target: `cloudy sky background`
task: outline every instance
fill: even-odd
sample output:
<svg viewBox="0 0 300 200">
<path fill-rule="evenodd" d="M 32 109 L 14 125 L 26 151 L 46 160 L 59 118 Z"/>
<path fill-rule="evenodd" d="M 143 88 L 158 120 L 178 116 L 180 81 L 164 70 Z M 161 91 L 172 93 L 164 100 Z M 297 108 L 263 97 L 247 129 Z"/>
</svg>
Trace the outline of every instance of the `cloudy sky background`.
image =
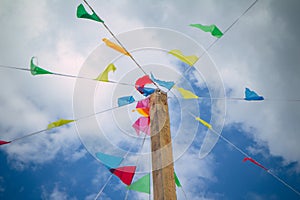
<svg viewBox="0 0 300 200">
<path fill-rule="evenodd" d="M 231 97 L 243 97 L 245 87 L 252 88 L 267 99 L 263 102 L 227 101 L 225 126 L 222 134 L 300 191 L 300 171 L 299 129 L 300 107 L 299 102 L 285 101 L 289 99 L 300 99 L 298 87 L 300 83 L 299 30 L 298 23 L 300 2 L 296 0 L 279 1 L 261 0 L 210 49 L 209 53 L 222 77 L 227 94 Z M 13 144 L 0 147 L 0 197 L 4 199 L 18 199 L 22 198 L 41 199 L 93 199 L 110 174 L 107 170 L 88 153 L 79 139 L 74 124 L 55 130 L 51 133 L 41 134 Z M 5 0 L 0 3 L 1 45 L 0 64 L 25 68 L 29 68 L 29 61 L 32 56 L 37 56 L 40 65 L 52 71 L 77 75 L 87 57 L 101 42 L 101 38 L 110 36 L 102 27 L 90 21 L 76 19 L 75 12 L 80 1 L 65 2 L 40 0 L 18 1 L 12 2 Z M 199 145 L 195 142 L 175 164 L 175 168 L 189 199 L 296 199 L 300 197 L 259 168 L 249 163 L 242 163 L 243 156 L 220 140 L 209 156 L 199 160 Z M 206 48 L 215 40 L 212 36 L 187 26 L 191 23 L 216 24 L 224 31 L 253 1 L 232 0 L 228 2 L 202 0 L 198 1 L 121 1 L 90 1 L 90 3 L 115 34 L 143 27 L 159 27 L 172 29 L 186 34 Z M 73 118 L 73 91 L 76 80 L 52 76 L 31 76 L 29 72 L 1 69 L 1 83 L 0 106 L 1 110 L 0 131 L 1 139 L 8 140 L 32 132 L 44 129 L 48 123 L 59 118 Z M 127 189 L 116 179 L 111 180 L 100 199 L 113 199 L 124 198 Z M 183 199 L 183 195 L 179 188 L 178 193 L 179 199 Z M 137 193 L 128 193 L 134 198 Z"/>
</svg>

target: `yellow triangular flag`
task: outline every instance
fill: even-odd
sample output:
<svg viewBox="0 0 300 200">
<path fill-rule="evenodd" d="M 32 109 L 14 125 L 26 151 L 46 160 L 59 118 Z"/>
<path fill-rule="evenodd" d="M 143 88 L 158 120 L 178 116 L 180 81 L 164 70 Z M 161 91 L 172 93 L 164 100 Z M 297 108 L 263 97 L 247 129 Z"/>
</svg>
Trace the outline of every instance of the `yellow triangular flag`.
<svg viewBox="0 0 300 200">
<path fill-rule="evenodd" d="M 117 44 L 116 44 L 112 42 L 106 38 L 103 38 L 102 40 L 107 46 L 112 48 L 121 53 L 125 55 L 130 56 L 130 54 L 122 47 Z"/>
<path fill-rule="evenodd" d="M 148 113 L 146 109 L 138 108 L 136 108 L 137 112 L 143 116 L 148 117 L 149 117 L 149 111 L 148 109 Z"/>
<path fill-rule="evenodd" d="M 111 63 L 112 64 L 109 64 L 106 68 L 95 80 L 106 82 L 110 81 L 108 79 L 108 74 L 111 70 L 112 71 L 114 72 L 116 69 L 115 65 Z"/>
<path fill-rule="evenodd" d="M 68 120 L 64 119 L 60 119 L 56 121 L 51 123 L 47 126 L 47 129 L 50 129 L 64 125 L 75 121 L 76 120 Z"/>
<path fill-rule="evenodd" d="M 173 55 L 182 61 L 190 65 L 191 66 L 192 66 L 196 63 L 199 58 L 195 55 L 187 56 L 183 55 L 181 51 L 176 49 L 172 50 L 167 53 L 169 53 Z"/>
<path fill-rule="evenodd" d="M 186 89 L 180 88 L 175 86 L 175 87 L 180 93 L 184 99 L 195 99 L 199 98 L 199 97 L 190 91 L 188 90 L 184 90 Z"/>
<path fill-rule="evenodd" d="M 198 117 L 194 118 L 205 126 L 210 129 L 212 129 L 212 126 L 207 122 Z"/>
</svg>

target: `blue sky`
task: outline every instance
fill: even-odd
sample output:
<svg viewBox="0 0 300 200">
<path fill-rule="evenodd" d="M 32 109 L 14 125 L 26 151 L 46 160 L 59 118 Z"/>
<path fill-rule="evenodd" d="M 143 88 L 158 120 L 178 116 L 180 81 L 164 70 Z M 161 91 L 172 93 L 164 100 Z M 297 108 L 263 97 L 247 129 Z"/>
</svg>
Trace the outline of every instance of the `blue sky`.
<svg viewBox="0 0 300 200">
<path fill-rule="evenodd" d="M 199 151 L 208 132 L 184 112 L 177 114 L 178 108 L 188 108 L 196 112 L 194 107 L 199 103 L 201 117 L 212 123 L 229 140 L 299 191 L 300 179 L 299 123 L 300 111 L 299 102 L 285 101 L 285 99 L 300 99 L 299 88 L 299 38 L 300 30 L 297 26 L 299 17 L 299 1 L 295 0 L 279 1 L 261 0 L 227 32 L 209 51 L 190 74 L 186 76 L 186 81 L 181 82 L 182 87 L 192 87 L 198 96 L 222 95 L 221 83 L 229 97 L 243 97 L 245 87 L 252 88 L 267 99 L 263 102 L 227 101 L 223 104 L 216 101 L 210 102 L 206 100 L 185 102 L 180 99 L 170 100 L 172 110 L 171 120 L 176 158 L 175 167 L 178 176 L 189 199 L 299 199 L 298 195 L 260 168 L 249 162 L 243 163 L 243 155 L 222 140 L 218 140 L 211 152 L 205 158 L 199 159 Z M 11 144 L 0 146 L 0 199 L 93 199 L 110 176 L 108 170 L 94 158 L 93 153 L 99 149 L 114 154 L 122 153 L 137 139 L 137 148 L 140 143 L 130 126 L 138 115 L 131 112 L 134 105 L 93 118 L 96 123 L 91 126 L 91 122 L 76 123 Z M 75 12 L 81 1 L 64 2 L 40 0 L 19 1 L 13 2 L 5 0 L 0 3 L 0 22 L 2 29 L 0 36 L 0 65 L 28 68 L 31 56 L 38 56 L 38 64 L 51 71 L 75 75 L 85 73 L 93 78 L 106 66 L 106 62 L 115 61 L 118 69 L 111 79 L 133 82 L 142 73 L 123 58 L 116 58 L 117 53 L 107 53 L 100 38 L 111 36 L 102 27 L 90 21 L 76 19 Z M 148 72 L 153 70 L 155 77 L 164 80 L 175 79 L 183 66 L 174 58 L 164 52 L 176 46 L 188 54 L 200 55 L 196 43 L 206 48 L 215 40 L 209 35 L 187 25 L 191 23 L 216 24 L 223 31 L 254 1 L 244 1 L 232 0 L 226 3 L 214 0 L 188 1 L 127 1 L 100 1 L 90 2 L 114 33 L 119 34 L 130 48 L 137 48 L 139 39 L 148 39 L 147 43 L 158 49 L 136 50 L 135 55 Z M 0 128 L 0 139 L 8 140 L 45 128 L 49 122 L 62 118 L 71 118 L 103 109 L 115 105 L 118 95 L 132 94 L 138 96 L 132 87 L 128 87 L 100 84 L 95 86 L 85 82 L 95 94 L 92 99 L 77 98 L 79 80 L 54 76 L 31 76 L 28 72 L 4 69 L 0 68 L 1 83 L 0 106 L 1 113 Z M 124 199 L 126 192 L 125 185 L 113 176 L 99 199 Z M 159 37 L 155 37 L 146 31 L 142 37 L 134 37 L 140 31 L 132 31 L 144 27 L 166 28 Z M 140 172 L 147 169 L 149 156 L 144 156 L 139 163 Z M 129 191 L 129 199 L 145 199 L 149 196 Z M 173 37 L 168 38 L 169 31 L 174 30 L 174 38 L 179 36 L 186 40 L 171 42 Z M 133 152 L 125 162 L 130 165 L 135 162 L 136 157 Z M 114 149 L 106 149 L 104 137 L 114 145 Z M 94 62 L 104 64 L 101 68 L 86 66 Z M 149 154 L 149 139 L 141 152 Z M 182 191 L 177 189 L 178 199 L 184 199 Z M 185 133 L 179 131 L 181 126 L 185 128 Z M 172 97 L 178 97 L 178 93 L 174 92 Z M 180 142 L 184 135 L 188 139 Z M 164 67 L 161 70 L 153 65 Z M 133 38 L 127 38 L 132 33 Z M 98 58 L 93 60 L 91 55 Z"/>
</svg>

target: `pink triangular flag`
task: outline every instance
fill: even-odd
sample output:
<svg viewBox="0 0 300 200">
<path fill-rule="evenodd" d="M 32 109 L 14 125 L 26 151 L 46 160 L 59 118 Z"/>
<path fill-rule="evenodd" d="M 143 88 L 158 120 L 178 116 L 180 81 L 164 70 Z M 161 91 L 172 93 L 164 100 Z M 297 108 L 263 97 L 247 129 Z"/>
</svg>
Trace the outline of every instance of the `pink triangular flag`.
<svg viewBox="0 0 300 200">
<path fill-rule="evenodd" d="M 148 117 L 141 117 L 136 120 L 136 121 L 132 126 L 136 131 L 137 135 L 141 134 L 140 133 L 140 132 L 144 132 L 146 134 L 150 136 L 150 126 L 149 128 L 150 122 L 150 118 Z"/>
</svg>

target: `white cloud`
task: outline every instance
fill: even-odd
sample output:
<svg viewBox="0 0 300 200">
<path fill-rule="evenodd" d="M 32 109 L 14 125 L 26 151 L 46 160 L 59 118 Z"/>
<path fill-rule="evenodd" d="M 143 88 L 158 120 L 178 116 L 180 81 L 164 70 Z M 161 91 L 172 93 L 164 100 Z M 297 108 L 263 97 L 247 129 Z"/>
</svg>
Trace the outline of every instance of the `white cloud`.
<svg viewBox="0 0 300 200">
<path fill-rule="evenodd" d="M 244 88 L 248 87 L 256 91 L 268 100 L 260 103 L 251 102 L 237 102 L 229 101 L 227 109 L 227 123 L 243 123 L 243 128 L 255 139 L 257 143 L 266 145 L 272 155 L 277 156 L 282 156 L 286 162 L 300 161 L 298 143 L 300 139 L 296 131 L 299 127 L 297 121 L 300 112 L 298 103 L 286 100 L 299 98 L 298 90 L 300 70 L 296 67 L 300 63 L 298 58 L 294 53 L 294 51 L 299 51 L 297 44 L 292 41 L 294 34 L 286 31 L 289 26 L 289 16 L 283 16 L 279 13 L 275 11 L 279 5 L 272 5 L 268 2 L 261 2 L 254 7 L 255 13 L 251 12 L 241 20 L 239 31 L 231 31 L 224 39 L 230 37 L 231 41 L 235 36 L 239 43 L 230 43 L 226 41 L 222 46 L 222 50 L 217 47 L 216 52 L 223 51 L 223 55 L 216 55 L 218 60 L 221 73 L 227 88 L 232 90 L 230 96 L 235 97 L 242 97 L 244 93 Z M 250 24 L 255 24 L 255 30 L 251 29 Z M 275 20 L 280 22 L 276 27 L 274 26 Z M 230 49 L 230 53 L 227 53 L 226 49 Z M 227 58 L 227 62 L 222 62 L 225 58 Z M 242 40 L 240 34 L 246 39 Z M 296 13 L 292 11 L 291 16 Z M 243 49 L 242 54 L 239 49 Z M 274 19 L 275 16 L 280 19 Z M 295 32 L 299 31 L 296 28 Z M 293 51 L 287 51 L 289 49 Z"/>
<path fill-rule="evenodd" d="M 203 159 L 199 159 L 198 152 L 200 150 L 192 148 L 182 156 L 175 164 L 175 170 L 184 190 L 187 195 L 188 199 L 195 198 L 207 199 L 211 198 L 207 195 L 208 189 L 209 184 L 217 181 L 217 177 L 214 176 L 214 171 L 216 167 L 214 156 L 210 154 Z M 184 199 L 183 193 L 182 193 L 179 188 L 177 193 L 179 199 Z"/>
<path fill-rule="evenodd" d="M 268 98 L 298 98 L 299 74 L 298 40 L 299 28 L 295 25 L 298 14 L 296 1 L 289 1 L 285 3 L 274 2 L 269 1 L 258 2 L 209 52 L 216 62 L 226 87 L 234 97 L 242 97 L 244 86 L 248 86 Z M 25 3 L 20 1 L 14 4 L 5 1 L 1 3 L 0 11 L 2 30 L 0 44 L 2 48 L 0 56 L 1 64 L 28 67 L 30 57 L 34 55 L 39 56 L 39 64 L 57 72 L 76 74 L 87 55 L 99 44 L 102 37 L 108 37 L 107 32 L 95 23 L 85 20 L 76 20 L 75 15 L 75 9 L 78 2 L 54 4 L 47 1 L 37 1 L 32 0 Z M 1 73 L 1 105 L 0 128 L 5 134 L 2 139 L 18 137 L 30 132 L 42 129 L 50 122 L 59 117 L 72 117 L 72 90 L 74 86 L 74 80 L 50 76 L 32 77 L 29 73 L 4 70 Z M 186 26 L 190 23 L 216 23 L 224 30 L 249 5 L 248 1 L 241 2 L 237 0 L 224 4 L 217 1 L 163 1 L 139 2 L 126 1 L 122 3 L 109 1 L 100 4 L 94 3 L 95 10 L 99 11 L 115 33 L 121 32 L 143 26 L 158 26 L 172 28 L 190 35 L 198 42 L 207 47 L 213 39 L 207 34 Z M 279 101 L 265 101 L 261 103 L 235 102 L 229 101 L 227 111 L 227 124 L 243 122 L 243 127 L 257 142 L 269 148 L 271 154 L 281 156 L 288 162 L 295 161 L 300 161 L 298 143 L 300 139 L 297 133 L 299 128 L 298 121 L 300 112 L 298 103 Z M 83 150 L 77 150 L 80 144 L 73 128 L 61 128 L 56 134 L 42 134 L 19 143 L 11 144 L 3 149 L 7 152 L 11 164 L 20 169 L 31 163 L 42 163 L 51 161 L 61 151 L 72 160 L 80 159 L 85 154 Z M 191 179 L 182 178 L 184 185 L 190 185 L 187 180 L 192 180 L 192 187 L 188 189 L 188 195 L 192 196 L 198 191 L 195 185 L 203 186 L 201 176 L 215 182 L 212 166 L 213 154 L 204 160 L 198 160 L 198 154 L 189 150 L 177 164 L 176 169 L 183 169 L 183 176 Z M 206 173 L 195 177 L 193 175 L 199 166 Z M 65 198 L 63 191 L 53 189 L 53 194 Z M 183 163 L 195 162 L 194 167 L 188 166 Z M 210 198 L 203 194 L 201 198 Z"/>
<path fill-rule="evenodd" d="M 44 200 L 70 200 L 68 199 L 72 200 L 74 200 L 78 199 L 74 197 L 70 197 L 69 194 L 66 193 L 65 189 L 61 188 L 59 188 L 57 184 L 56 184 L 52 191 L 50 192 L 47 191 L 44 186 L 41 187 L 42 191 L 41 199 L 42 198 Z"/>
</svg>

